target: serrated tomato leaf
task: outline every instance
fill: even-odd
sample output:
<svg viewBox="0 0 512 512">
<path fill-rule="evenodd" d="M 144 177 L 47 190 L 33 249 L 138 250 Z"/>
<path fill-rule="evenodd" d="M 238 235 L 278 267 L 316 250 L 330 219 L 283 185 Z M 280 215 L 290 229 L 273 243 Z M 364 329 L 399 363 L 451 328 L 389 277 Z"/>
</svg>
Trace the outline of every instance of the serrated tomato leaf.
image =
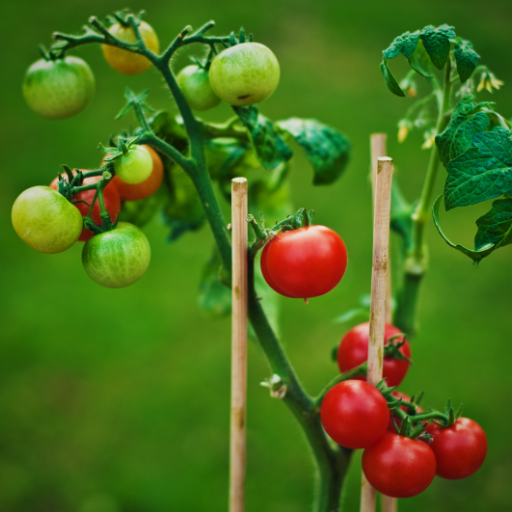
<svg viewBox="0 0 512 512">
<path fill-rule="evenodd" d="M 450 51 L 450 40 L 456 37 L 454 28 L 445 24 L 439 27 L 427 26 L 422 30 L 420 36 L 423 42 L 425 48 L 433 64 L 439 69 L 443 68 L 448 58 Z"/>
<path fill-rule="evenodd" d="M 290 119 L 276 123 L 278 127 L 293 136 L 295 140 L 304 150 L 308 159 L 312 165 L 314 170 L 314 174 L 313 185 L 319 185 L 330 184 L 337 180 L 343 172 L 348 162 L 350 154 L 351 146 L 347 138 L 337 130 L 318 121 L 313 119 L 290 118 Z"/>
<path fill-rule="evenodd" d="M 473 140 L 474 146 L 458 157 L 450 161 L 447 167 L 448 175 L 445 185 L 445 206 L 447 210 L 451 208 L 476 204 L 499 196 L 512 190 L 512 141 L 508 135 L 499 130 L 488 132 L 478 133 Z"/>
<path fill-rule="evenodd" d="M 405 97 L 405 94 L 400 87 L 388 66 L 386 57 L 384 58 L 380 65 L 380 68 L 385 80 L 387 86 L 390 91 L 394 94 L 400 97 Z"/>
<path fill-rule="evenodd" d="M 422 40 L 420 39 L 417 44 L 415 51 L 408 57 L 408 61 L 411 68 L 419 74 L 426 78 L 430 78 L 433 76 L 432 69 L 432 65 L 429 57 L 426 51 Z"/>
<path fill-rule="evenodd" d="M 460 244 L 455 244 L 449 240 L 442 230 L 439 221 L 439 210 L 441 202 L 443 196 L 441 194 L 434 203 L 432 211 L 434 223 L 438 231 L 441 236 L 449 246 L 457 250 L 472 259 L 476 266 L 484 258 L 491 254 L 497 247 L 493 244 L 488 244 L 473 250 L 467 248 Z"/>
<path fill-rule="evenodd" d="M 463 83 L 469 79 L 476 67 L 478 62 L 479 56 L 473 49 L 471 42 L 462 39 L 456 43 L 454 52 L 457 69 L 461 82 Z"/>
<path fill-rule="evenodd" d="M 287 161 L 292 157 L 292 153 L 289 147 L 276 130 L 272 122 L 258 112 L 257 108 L 252 105 L 247 107 L 233 107 L 246 129 L 257 153 L 258 158 L 265 169 L 270 170 Z"/>
<path fill-rule="evenodd" d="M 386 59 L 391 59 L 396 57 L 401 53 L 408 58 L 413 54 L 416 48 L 419 38 L 421 32 L 417 31 L 412 33 L 406 32 L 400 36 L 396 37 L 388 48 L 383 52 Z"/>
<path fill-rule="evenodd" d="M 495 248 L 504 246 L 512 243 L 512 198 L 507 198 L 494 201 L 491 210 L 476 221 L 478 229 L 475 239 L 475 249 L 480 249 L 491 244 L 495 246 Z"/>
<path fill-rule="evenodd" d="M 472 147 L 474 138 L 477 133 L 485 131 L 489 127 L 490 123 L 488 116 L 484 113 L 480 111 L 475 111 L 475 105 L 471 102 L 466 102 L 462 101 L 455 108 L 449 123 L 445 130 L 441 134 L 437 135 L 435 139 L 441 161 L 446 167 L 450 161 L 456 158 Z"/>
</svg>

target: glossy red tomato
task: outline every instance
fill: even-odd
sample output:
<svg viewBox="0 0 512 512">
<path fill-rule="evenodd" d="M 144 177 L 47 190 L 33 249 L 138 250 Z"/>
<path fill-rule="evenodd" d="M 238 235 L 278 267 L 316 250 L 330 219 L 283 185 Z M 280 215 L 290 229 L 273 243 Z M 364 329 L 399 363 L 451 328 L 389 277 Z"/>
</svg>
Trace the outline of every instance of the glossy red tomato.
<svg viewBox="0 0 512 512">
<path fill-rule="evenodd" d="M 349 330 L 342 339 L 337 354 L 337 360 L 340 371 L 343 373 L 354 368 L 367 361 L 368 354 L 369 332 L 369 321 L 358 325 Z M 403 380 L 410 366 L 407 361 L 384 357 L 383 368 L 383 378 L 385 378 L 388 386 L 398 386 Z M 385 324 L 385 340 L 402 332 L 392 325 Z M 406 339 L 405 344 L 398 350 L 410 360 L 411 355 L 410 346 Z M 401 342 L 403 338 L 399 338 L 394 342 Z M 366 377 L 359 377 L 360 380 L 366 380 Z"/>
<path fill-rule="evenodd" d="M 113 183 L 109 183 L 105 188 L 103 192 L 104 202 L 106 208 L 109 213 L 112 222 L 115 222 L 121 209 L 121 201 L 119 193 L 117 189 Z M 72 198 L 73 201 L 84 200 L 87 204 L 81 202 L 73 205 L 80 211 L 82 217 L 88 216 L 89 206 L 92 202 L 95 194 L 95 189 L 80 192 Z M 96 201 L 93 208 L 91 216 L 94 223 L 99 226 L 101 225 L 101 219 L 99 203 L 100 202 Z M 91 231 L 83 229 L 78 241 L 87 241 L 94 235 Z M 97 182 L 102 178 L 99 176 L 84 179 L 83 185 L 89 185 Z M 58 177 L 51 182 L 50 187 L 58 191 Z M 68 180 L 66 174 L 63 174 L 63 179 Z M 74 170 L 72 174 L 77 174 Z M 84 170 L 83 172 L 88 172 Z"/>
<path fill-rule="evenodd" d="M 477 471 L 484 462 L 487 452 L 487 439 L 484 431 L 479 424 L 468 418 L 459 418 L 452 427 L 444 428 L 432 423 L 427 428 L 427 432 L 434 436 L 431 446 L 437 460 L 437 475 L 446 479 L 458 479 L 465 478 Z"/>
<path fill-rule="evenodd" d="M 328 391 L 323 400 L 321 407 L 321 420 L 324 428 L 329 436 L 337 443 L 345 447 L 355 449 L 365 448 L 378 441 L 386 432 L 389 421 L 389 412 L 386 401 L 380 392 L 373 386 L 366 382 L 355 380 L 348 380 L 337 384 Z"/>
<path fill-rule="evenodd" d="M 422 492 L 430 485 L 436 474 L 436 458 L 431 448 L 423 441 L 415 440 L 388 432 L 384 437 L 363 452 L 362 465 L 365 476 L 373 487 L 384 495 L 397 498 L 405 498 L 414 496 Z"/>
<path fill-rule="evenodd" d="M 141 182 L 136 184 L 130 184 L 123 181 L 118 176 L 114 176 L 113 181 L 120 194 L 121 200 L 139 200 L 147 198 L 154 194 L 158 189 L 163 181 L 164 169 L 162 161 L 159 155 L 154 149 L 147 145 L 141 145 L 150 153 L 152 160 L 152 171 L 148 178 Z"/>
<path fill-rule="evenodd" d="M 345 246 L 340 236 L 332 230 L 324 226 L 308 226 L 298 229 L 281 233 L 273 238 L 265 247 L 262 253 L 261 262 L 262 273 L 270 287 L 284 296 L 295 298 L 309 298 L 322 295 L 333 289 L 340 281 L 345 271 L 347 263 L 347 254 Z"/>
<path fill-rule="evenodd" d="M 399 418 L 390 411 L 390 419 L 389 421 L 388 432 L 396 433 L 396 430 L 393 424 L 393 421 L 399 430 L 401 423 Z M 410 402 L 411 398 L 406 394 L 399 391 L 393 391 L 392 394 L 396 399 L 402 398 L 403 401 Z M 418 406 L 417 409 L 417 413 L 422 413 L 424 412 L 422 408 Z M 405 412 L 407 412 L 407 408 L 405 405 L 399 408 Z"/>
</svg>

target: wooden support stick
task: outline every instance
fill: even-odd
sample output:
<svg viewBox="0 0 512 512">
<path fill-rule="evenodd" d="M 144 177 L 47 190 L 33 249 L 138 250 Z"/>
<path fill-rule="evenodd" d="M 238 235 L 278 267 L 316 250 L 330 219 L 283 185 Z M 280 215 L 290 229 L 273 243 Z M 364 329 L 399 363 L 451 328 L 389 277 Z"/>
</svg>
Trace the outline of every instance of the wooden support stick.
<svg viewBox="0 0 512 512">
<path fill-rule="evenodd" d="M 385 322 L 386 318 L 386 304 L 388 297 L 389 249 L 389 232 L 392 176 L 393 170 L 392 158 L 381 156 L 378 160 L 378 167 L 376 179 L 374 209 L 373 252 L 370 315 L 370 330 L 368 352 L 368 366 L 367 379 L 370 384 L 377 385 L 382 378 Z M 375 506 L 376 492 L 363 476 L 361 500 L 361 512 L 375 512 Z"/>
<path fill-rule="evenodd" d="M 247 227 L 247 180 L 243 178 L 234 178 L 232 182 L 232 327 L 232 364 L 231 397 L 230 459 L 230 512 L 244 512 L 244 492 L 246 449 L 246 401 L 247 379 L 247 246 L 248 242 Z"/>
</svg>

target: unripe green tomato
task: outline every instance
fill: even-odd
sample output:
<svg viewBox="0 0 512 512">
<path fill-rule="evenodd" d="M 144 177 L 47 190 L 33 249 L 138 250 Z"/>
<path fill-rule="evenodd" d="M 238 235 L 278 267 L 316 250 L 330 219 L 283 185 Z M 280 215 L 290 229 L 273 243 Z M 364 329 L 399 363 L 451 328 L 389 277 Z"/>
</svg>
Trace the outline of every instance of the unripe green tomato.
<svg viewBox="0 0 512 512">
<path fill-rule="evenodd" d="M 180 71 L 177 77 L 178 84 L 182 91 L 189 106 L 193 109 L 199 111 L 204 111 L 213 108 L 219 104 L 221 100 L 214 92 L 210 84 L 209 77 L 209 72 L 197 65 L 189 65 Z"/>
<path fill-rule="evenodd" d="M 125 287 L 132 284 L 142 277 L 149 265 L 151 253 L 150 245 L 145 235 L 138 227 L 126 222 L 119 222 L 115 229 L 96 235 L 87 241 L 83 248 L 82 257 L 83 266 L 89 277 L 102 286 L 113 288 Z"/>
<path fill-rule="evenodd" d="M 269 97 L 276 90 L 280 76 L 280 67 L 277 59 L 271 50 L 262 44 L 250 42 L 242 43 L 226 49 L 216 56 L 212 62 L 209 73 L 211 86 L 216 95 L 231 105 L 238 106 L 244 106 L 257 103 Z"/>
<path fill-rule="evenodd" d="M 52 188 L 45 186 L 35 186 L 26 190 L 19 195 L 12 208 L 12 221 L 14 229 L 24 242 L 37 251 L 50 254 L 62 252 L 72 246 L 78 239 L 82 231 L 82 217 L 80 211 L 63 196 Z"/>
<path fill-rule="evenodd" d="M 23 94 L 29 106 L 37 113 L 44 117 L 52 119 L 60 119 L 69 117 L 79 113 L 85 108 L 93 97 L 95 86 L 94 75 L 86 62 L 79 58 L 67 55 L 64 59 L 50 60 L 41 59 L 32 64 L 26 73 L 23 85 Z"/>
<path fill-rule="evenodd" d="M 126 183 L 135 184 L 145 181 L 151 174 L 153 166 L 152 158 L 149 152 L 143 147 L 139 145 L 134 145 L 125 154 L 119 157 L 114 160 L 114 168 L 117 176 Z"/>
</svg>

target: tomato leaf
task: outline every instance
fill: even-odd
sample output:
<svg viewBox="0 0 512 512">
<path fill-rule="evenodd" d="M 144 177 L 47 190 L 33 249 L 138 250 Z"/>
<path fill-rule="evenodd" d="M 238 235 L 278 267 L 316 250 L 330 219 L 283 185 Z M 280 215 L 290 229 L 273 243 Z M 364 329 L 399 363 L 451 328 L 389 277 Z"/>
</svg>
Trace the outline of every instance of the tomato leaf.
<svg viewBox="0 0 512 512">
<path fill-rule="evenodd" d="M 400 97 L 405 97 L 405 94 L 400 87 L 388 66 L 386 57 L 384 58 L 380 65 L 380 68 L 385 80 L 387 86 L 390 91 L 394 94 Z"/>
<path fill-rule="evenodd" d="M 451 242 L 444 233 L 441 228 L 439 220 L 439 212 L 442 196 L 441 194 L 434 203 L 433 208 L 433 217 L 434 223 L 438 231 L 441 236 L 449 246 L 461 252 L 473 260 L 476 266 L 484 258 L 491 254 L 496 249 L 495 245 L 491 243 L 480 247 L 474 250 L 469 249 L 462 245 Z"/>
<path fill-rule="evenodd" d="M 322 185 L 331 184 L 339 178 L 345 169 L 349 159 L 351 146 L 347 138 L 337 130 L 318 121 L 313 119 L 309 119 L 291 118 L 291 119 L 280 121 L 276 123 L 279 128 L 293 136 L 295 140 L 304 150 L 314 170 L 314 174 L 313 185 Z"/>
<path fill-rule="evenodd" d="M 476 221 L 478 229 L 475 239 L 475 249 L 479 250 L 492 244 L 495 249 L 512 243 L 512 198 L 507 198 L 494 201 L 491 210 Z"/>
<path fill-rule="evenodd" d="M 455 59 L 460 80 L 463 83 L 468 80 L 476 68 L 479 56 L 473 49 L 471 42 L 461 39 L 455 44 Z"/>
<path fill-rule="evenodd" d="M 272 122 L 258 112 L 257 108 L 252 105 L 247 107 L 233 107 L 246 129 L 253 144 L 260 162 L 265 169 L 270 170 L 287 161 L 292 157 L 292 152 L 286 143 L 277 132 Z"/>
<path fill-rule="evenodd" d="M 420 36 L 423 42 L 425 48 L 433 64 L 439 69 L 443 68 L 448 58 L 450 51 L 450 40 L 456 37 L 454 27 L 452 27 L 445 24 L 437 28 L 431 25 L 424 28 L 421 32 Z"/>
<path fill-rule="evenodd" d="M 445 205 L 447 210 L 457 207 L 475 204 L 497 197 L 512 190 L 512 141 L 509 134 L 497 129 L 490 132 L 477 133 L 473 141 L 474 146 L 450 162 L 447 167 L 448 175 L 445 185 Z"/>
<path fill-rule="evenodd" d="M 486 131 L 490 123 L 488 116 L 484 113 L 480 111 L 475 111 L 475 106 L 472 102 L 462 101 L 455 108 L 448 125 L 442 133 L 436 136 L 436 143 L 441 161 L 446 167 L 450 161 L 456 158 L 473 146 L 473 140 L 477 133 Z"/>
<path fill-rule="evenodd" d="M 406 32 L 400 36 L 396 37 L 391 44 L 383 53 L 386 59 L 391 59 L 396 57 L 401 53 L 408 58 L 413 54 L 416 49 L 420 34 L 419 30 L 412 33 Z"/>
<path fill-rule="evenodd" d="M 219 275 L 219 271 L 222 263 L 219 251 L 215 249 L 212 256 L 203 269 L 200 286 L 200 292 L 198 298 L 198 305 L 202 312 L 209 318 L 222 318 L 230 314 L 232 305 L 231 290 L 222 283 Z"/>
<path fill-rule="evenodd" d="M 430 59 L 426 51 L 423 43 L 421 39 L 420 39 L 413 54 L 408 57 L 408 61 L 411 68 L 419 74 L 427 78 L 431 78 L 433 74 L 432 72 L 432 68 Z"/>
</svg>

